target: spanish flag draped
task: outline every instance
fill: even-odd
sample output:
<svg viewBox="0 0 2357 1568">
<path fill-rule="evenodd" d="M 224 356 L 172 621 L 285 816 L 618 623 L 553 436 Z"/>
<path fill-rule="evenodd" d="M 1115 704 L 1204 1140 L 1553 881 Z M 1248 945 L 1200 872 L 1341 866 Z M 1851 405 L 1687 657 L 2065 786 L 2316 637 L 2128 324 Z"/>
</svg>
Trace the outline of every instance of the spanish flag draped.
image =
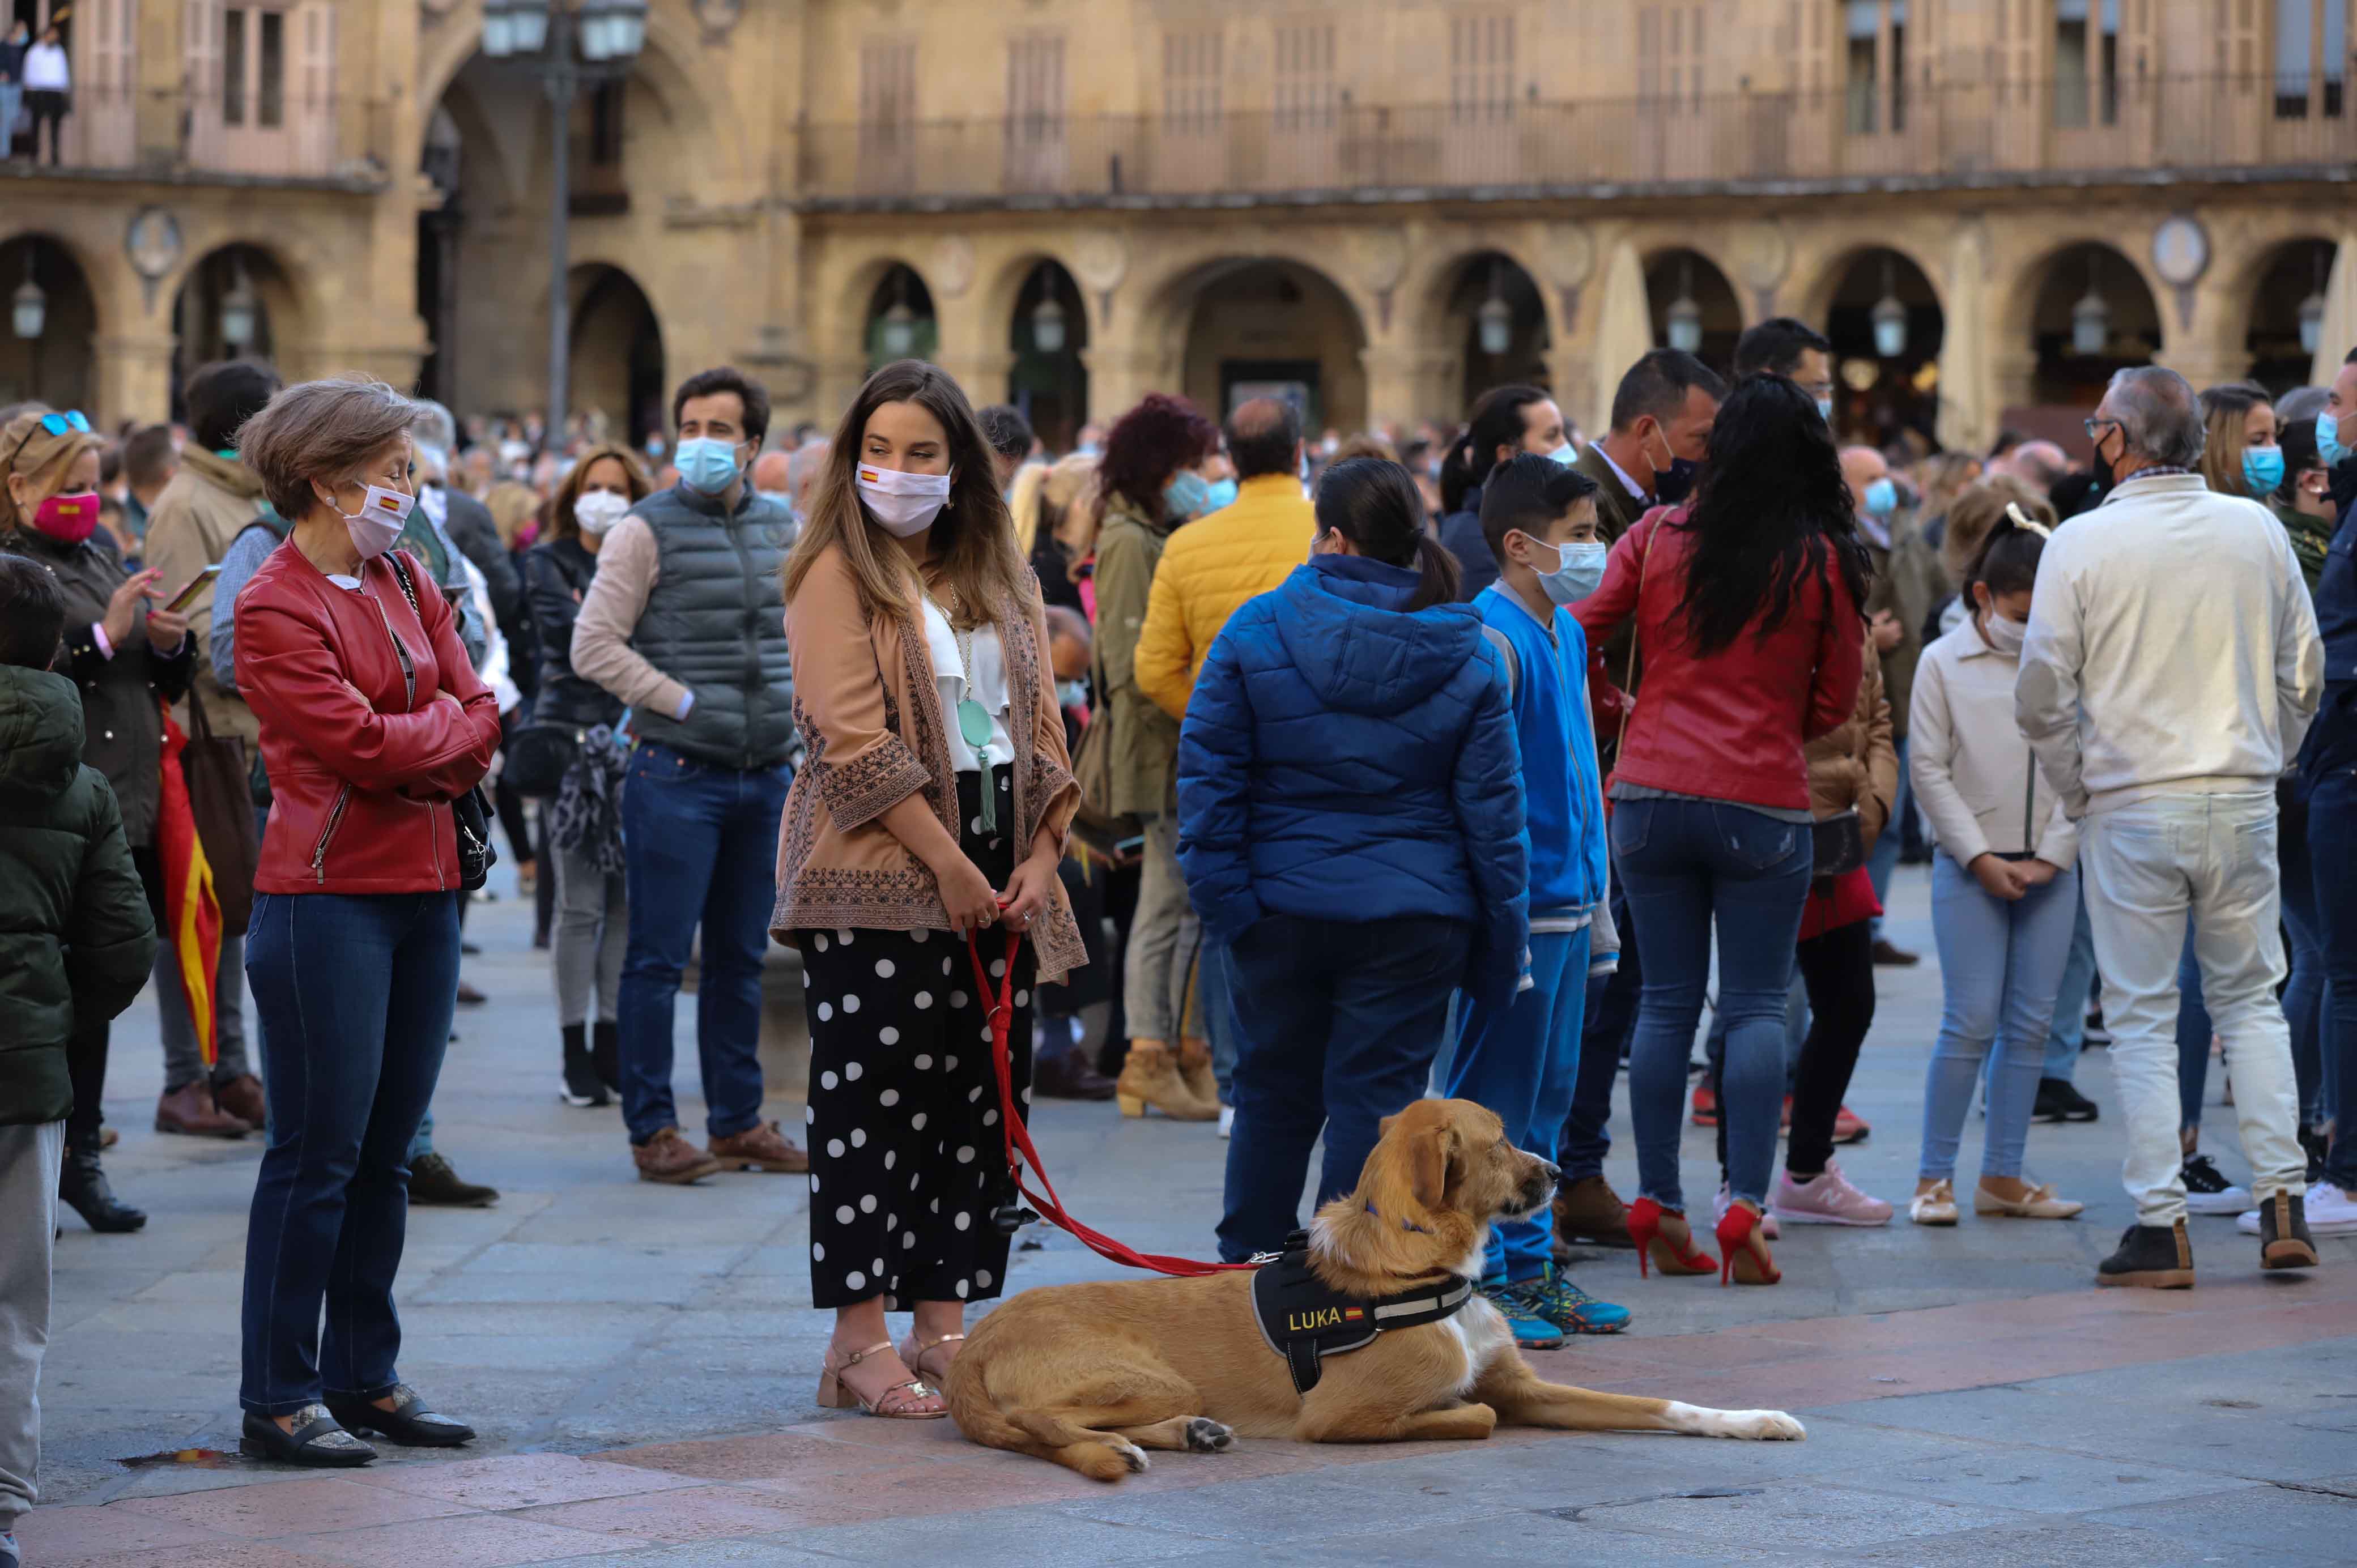
<svg viewBox="0 0 2357 1568">
<path fill-rule="evenodd" d="M 158 934 L 172 950 L 206 1065 L 210 1068 L 217 1062 L 216 1002 L 212 990 L 221 943 L 221 920 L 210 869 L 198 834 L 181 763 L 187 738 L 165 710 L 157 840 L 165 893 L 166 929 Z"/>
</svg>

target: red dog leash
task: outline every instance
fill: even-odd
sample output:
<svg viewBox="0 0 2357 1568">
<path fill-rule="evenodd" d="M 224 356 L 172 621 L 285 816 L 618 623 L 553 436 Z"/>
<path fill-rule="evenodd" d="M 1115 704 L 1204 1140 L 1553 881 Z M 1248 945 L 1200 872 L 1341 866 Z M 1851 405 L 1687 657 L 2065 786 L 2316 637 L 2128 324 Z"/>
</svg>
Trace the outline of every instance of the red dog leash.
<svg viewBox="0 0 2357 1568">
<path fill-rule="evenodd" d="M 1229 1271 L 1249 1271 L 1255 1264 L 1211 1262 L 1139 1251 L 1078 1221 L 1062 1207 L 1030 1136 L 1013 1089 L 1010 1044 L 1016 960 L 1023 937 L 1011 929 L 1006 933 L 1003 972 L 996 986 L 982 957 L 977 935 L 968 935 L 967 945 L 981 997 L 986 1001 L 1007 1168 L 1019 1194 L 1035 1206 L 1040 1215 L 1076 1238 L 1099 1255 L 1121 1264 L 1179 1277 L 1200 1277 Z M 1035 1193 L 1025 1181 L 1024 1167 L 1027 1164 L 1043 1190 Z"/>
</svg>

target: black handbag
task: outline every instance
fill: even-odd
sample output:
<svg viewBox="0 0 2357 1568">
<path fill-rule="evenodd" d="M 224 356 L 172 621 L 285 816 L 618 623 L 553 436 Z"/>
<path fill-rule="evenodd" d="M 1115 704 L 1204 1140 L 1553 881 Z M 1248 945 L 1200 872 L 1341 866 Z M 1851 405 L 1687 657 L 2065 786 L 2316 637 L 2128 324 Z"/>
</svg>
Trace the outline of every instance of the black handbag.
<svg viewBox="0 0 2357 1568">
<path fill-rule="evenodd" d="M 490 836 L 491 810 L 479 783 L 451 800 L 462 888 L 470 892 L 485 886 L 490 868 L 497 864 L 498 856 Z M 397 553 L 387 557 L 404 593 L 422 626 L 423 617 L 418 596 L 402 557 Z M 394 642 L 406 668 L 409 660 L 396 639 Z"/>
<path fill-rule="evenodd" d="M 1854 808 L 1812 822 L 1813 875 L 1817 880 L 1827 880 L 1849 874 L 1865 865 L 1867 854 L 1859 812 Z"/>
<path fill-rule="evenodd" d="M 534 722 L 519 727 L 507 740 L 501 778 L 520 795 L 529 798 L 553 798 L 560 792 L 565 776 L 579 757 L 584 730 L 576 725 L 551 722 Z"/>
</svg>

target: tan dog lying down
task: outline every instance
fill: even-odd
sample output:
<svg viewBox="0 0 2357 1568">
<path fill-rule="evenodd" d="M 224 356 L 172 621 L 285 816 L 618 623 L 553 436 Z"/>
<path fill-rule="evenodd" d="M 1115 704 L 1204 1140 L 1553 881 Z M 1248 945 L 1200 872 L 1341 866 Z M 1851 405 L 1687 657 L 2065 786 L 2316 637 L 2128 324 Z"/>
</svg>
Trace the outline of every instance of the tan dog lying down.
<svg viewBox="0 0 2357 1568">
<path fill-rule="evenodd" d="M 972 1333 L 945 1380 L 950 1413 L 973 1442 L 1048 1458 L 1107 1482 L 1146 1468 L 1146 1449 L 1222 1451 L 1239 1434 L 1335 1443 L 1488 1437 L 1499 1423 L 1576 1430 L 1647 1430 L 1756 1439 L 1803 1439 L 1803 1424 L 1782 1412 L 1720 1412 L 1670 1401 L 1597 1392 L 1540 1380 L 1515 1347 L 1504 1320 L 1478 1293 L 1450 1318 L 1383 1333 L 1360 1350 L 1325 1358 L 1320 1377 L 1305 1398 L 1258 1326 L 1250 1299 L 1252 1273 L 1235 1271 L 1208 1277 L 1063 1285 L 1027 1291 L 992 1312 Z M 1387 1121 L 1354 1195 L 1322 1207 L 1311 1232 L 1311 1266 L 1323 1283 L 1358 1297 L 1393 1296 L 1479 1274 L 1489 1223 L 1536 1215 L 1552 1200 L 1554 1166 L 1508 1144 L 1499 1117 L 1467 1101 L 1422 1101 Z"/>
</svg>

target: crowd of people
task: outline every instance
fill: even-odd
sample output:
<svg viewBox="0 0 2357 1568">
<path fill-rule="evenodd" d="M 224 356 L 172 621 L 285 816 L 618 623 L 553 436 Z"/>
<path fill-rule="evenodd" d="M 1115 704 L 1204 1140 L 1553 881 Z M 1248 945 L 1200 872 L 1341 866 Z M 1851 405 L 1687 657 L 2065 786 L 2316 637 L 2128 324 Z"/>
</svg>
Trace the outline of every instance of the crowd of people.
<svg viewBox="0 0 2357 1568">
<path fill-rule="evenodd" d="M 2357 354 L 2330 389 L 2193 388 L 2166 369 L 2123 371 L 2084 426 L 2093 463 L 2010 435 L 1985 456 L 1840 443 L 1826 339 L 1781 317 L 1745 332 L 1724 371 L 1669 349 L 1631 365 L 1592 440 L 1536 385 L 1492 388 L 1454 425 L 1311 437 L 1297 403 L 1255 396 L 1213 417 L 1161 392 L 1049 454 L 1024 418 L 916 360 L 879 368 L 834 428 L 775 432 L 765 388 L 726 367 L 682 381 L 661 435 L 626 445 L 597 416 L 466 420 L 363 378 L 287 385 L 251 360 L 205 366 L 187 383 L 187 424 L 99 433 L 76 411 L 0 411 L 0 888 L 14 1038 L 0 1044 L 0 1298 L 43 1297 L 57 1202 L 104 1232 L 142 1224 L 102 1168 L 109 1022 L 152 981 L 167 1062 L 159 1133 L 266 1140 L 248 1226 L 242 1401 L 248 1453 L 325 1466 L 473 1435 L 400 1380 L 393 1291 L 411 1204 L 496 1202 L 433 1147 L 431 1101 L 466 984 L 464 921 L 503 837 L 552 958 L 551 1077 L 568 1107 L 618 1107 L 636 1176 L 682 1187 L 748 1168 L 808 1181 L 813 1304 L 836 1314 L 819 1401 L 897 1419 L 937 1419 L 969 1305 L 1001 1294 L 1020 1205 L 1004 1165 L 993 1025 L 1006 1026 L 1015 1090 L 1207 1124 L 1229 1144 L 1219 1255 L 1241 1262 L 1286 1244 L 1320 1140 L 1319 1200 L 1351 1190 L 1385 1119 L 1427 1091 L 1475 1100 L 1561 1168 L 1552 1211 L 1497 1228 L 1475 1282 L 1525 1348 L 1622 1329 L 1632 1316 L 1566 1276 L 1574 1245 L 1633 1250 L 1640 1270 L 1773 1286 L 1781 1225 L 1884 1226 L 1900 1204 L 1853 1184 L 1835 1155 L 1868 1130 L 1843 1101 L 1876 1014 L 1878 968 L 1915 963 L 1881 929 L 1895 865 L 1928 859 L 1944 1011 L 1925 1079 L 1912 1224 L 1954 1226 L 1959 1133 L 1976 1094 L 1987 1109 L 1975 1216 L 2067 1220 L 2083 1208 L 2028 1171 L 2030 1126 L 2102 1114 L 2072 1081 L 2083 1043 L 2107 1031 L 2136 1213 L 2098 1283 L 2190 1285 L 2189 1213 L 2235 1215 L 2270 1270 L 2314 1264 L 2313 1236 L 2356 1230 L 2357 866 Z M 800 1137 L 762 1115 L 761 971 L 773 940 L 798 951 L 812 1051 Z M 38 1332 L 0 1341 L 0 1516 L 29 1504 Z M 2212 1041 L 2222 1045 L 2251 1178 L 2233 1185 L 2198 1144 Z M 705 1128 L 684 1129 L 673 1091 L 675 1002 L 692 958 Z M 1625 1063 L 1639 1187 L 1627 1203 L 1604 1176 L 1614 1081 Z M 1709 1222 L 1689 1211 L 1680 1144 L 1689 1120 L 1717 1132 Z"/>
</svg>

